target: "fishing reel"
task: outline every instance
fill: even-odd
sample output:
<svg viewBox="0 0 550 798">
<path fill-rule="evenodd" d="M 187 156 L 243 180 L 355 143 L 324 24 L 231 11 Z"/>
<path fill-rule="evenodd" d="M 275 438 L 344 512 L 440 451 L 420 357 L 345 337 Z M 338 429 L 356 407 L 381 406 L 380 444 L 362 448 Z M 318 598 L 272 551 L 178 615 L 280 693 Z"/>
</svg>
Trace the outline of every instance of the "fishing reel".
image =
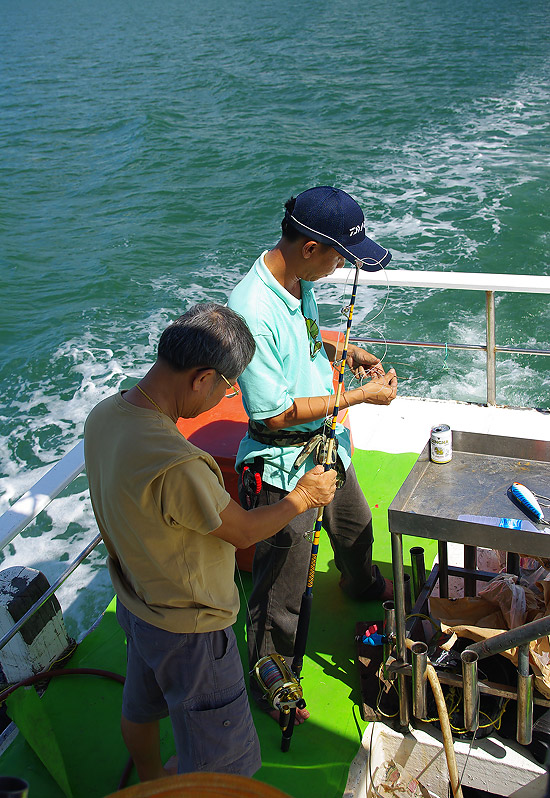
<svg viewBox="0 0 550 798">
<path fill-rule="evenodd" d="M 301 685 L 288 666 L 284 658 L 276 652 L 260 659 L 253 668 L 252 673 L 270 704 L 281 713 L 281 727 L 286 729 L 291 709 L 296 708 L 301 709 L 306 706 Z"/>
</svg>

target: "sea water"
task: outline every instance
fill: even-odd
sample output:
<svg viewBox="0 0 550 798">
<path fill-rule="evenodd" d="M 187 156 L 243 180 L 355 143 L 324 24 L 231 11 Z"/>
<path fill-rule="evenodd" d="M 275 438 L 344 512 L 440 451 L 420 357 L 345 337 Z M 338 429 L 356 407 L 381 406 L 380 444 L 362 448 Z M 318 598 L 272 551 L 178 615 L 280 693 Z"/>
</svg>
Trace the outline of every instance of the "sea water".
<svg viewBox="0 0 550 798">
<path fill-rule="evenodd" d="M 0 511 L 4 510 L 80 439 L 89 409 L 108 394 L 134 383 L 151 364 L 161 329 L 197 301 L 223 301 L 260 252 L 276 243 L 285 199 L 313 185 L 332 184 L 351 192 L 364 209 L 369 234 L 393 252 L 391 268 L 549 275 L 550 15 L 547 0 L 382 0 L 360 1 L 174 0 L 2 0 L 0 34 L 0 239 L 2 315 L 0 322 Z M 485 336 L 485 296 L 478 292 L 360 289 L 353 332 L 366 337 L 480 343 Z M 23 562 L 42 569 L 52 581 L 96 532 L 83 476 L 7 549 L 1 567 Z M 401 394 L 485 401 L 484 354 L 380 347 L 372 349 L 398 370 Z M 548 296 L 497 295 L 497 344 L 550 349 Z M 516 355 L 497 359 L 497 402 L 547 407 L 550 382 L 549 359 Z M 88 627 L 111 593 L 100 549 L 60 594 L 72 633 Z M 327 287 L 318 291 L 323 325 L 341 326 L 342 291 Z"/>
</svg>

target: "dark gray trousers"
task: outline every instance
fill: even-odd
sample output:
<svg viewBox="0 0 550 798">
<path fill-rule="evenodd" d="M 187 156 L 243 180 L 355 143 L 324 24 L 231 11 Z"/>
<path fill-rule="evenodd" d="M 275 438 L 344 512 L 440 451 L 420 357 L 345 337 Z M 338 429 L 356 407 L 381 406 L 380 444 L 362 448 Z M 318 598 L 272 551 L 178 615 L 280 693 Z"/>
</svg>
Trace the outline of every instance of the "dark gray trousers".
<svg viewBox="0 0 550 798">
<path fill-rule="evenodd" d="M 274 536 L 256 545 L 252 574 L 253 586 L 249 601 L 247 633 L 250 668 L 263 656 L 276 652 L 286 657 L 291 664 L 301 600 L 306 584 L 312 544 L 303 536 L 313 530 L 317 516 L 317 510 L 312 510 L 298 516 Z M 342 574 L 340 585 L 347 594 L 354 598 L 374 599 L 384 590 L 384 580 L 377 567 L 372 565 L 372 550 L 373 536 L 371 511 L 358 483 L 354 468 L 350 466 L 347 471 L 345 485 L 336 491 L 334 500 L 324 509 L 323 526 L 327 533 L 334 552 L 335 564 Z M 285 496 L 288 492 L 268 484 L 263 484 L 258 506 L 273 504 Z M 269 709 L 267 702 L 263 699 L 254 679 L 250 679 L 252 694 L 263 710 Z"/>
</svg>

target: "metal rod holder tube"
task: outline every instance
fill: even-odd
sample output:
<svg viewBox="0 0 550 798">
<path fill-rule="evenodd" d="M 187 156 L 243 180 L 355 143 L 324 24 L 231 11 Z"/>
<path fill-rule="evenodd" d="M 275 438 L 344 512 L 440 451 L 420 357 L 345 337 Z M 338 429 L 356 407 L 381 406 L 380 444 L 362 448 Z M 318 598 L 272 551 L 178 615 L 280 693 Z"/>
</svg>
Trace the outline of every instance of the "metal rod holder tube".
<svg viewBox="0 0 550 798">
<path fill-rule="evenodd" d="M 425 719 L 427 714 L 427 669 L 428 657 L 427 652 L 428 648 L 426 644 L 422 642 L 416 642 L 411 646 L 412 664 L 413 715 L 420 720 Z"/>
<path fill-rule="evenodd" d="M 382 606 L 384 611 L 383 633 L 387 637 L 395 637 L 396 630 L 395 611 L 395 605 L 392 599 L 384 602 Z"/>
<path fill-rule="evenodd" d="M 533 675 L 529 673 L 529 644 L 523 644 L 518 649 L 518 671 L 517 694 L 517 717 L 516 736 L 517 742 L 523 745 L 529 745 L 532 741 L 533 717 L 533 705 L 534 701 L 533 688 Z"/>
<path fill-rule="evenodd" d="M 406 631 L 405 604 L 405 594 L 402 539 L 400 535 L 392 533 L 391 538 L 394 590 L 397 660 L 403 664 L 407 664 Z M 397 681 L 397 687 L 399 698 L 399 722 L 402 729 L 409 726 L 409 711 L 408 694 L 406 678 L 403 674 L 398 674 Z"/>
<path fill-rule="evenodd" d="M 414 600 L 416 601 L 426 581 L 426 576 L 424 554 L 424 549 L 418 546 L 410 548 L 413 592 Z"/>
<path fill-rule="evenodd" d="M 461 653 L 462 666 L 463 686 L 464 718 L 464 727 L 469 731 L 476 731 L 479 724 L 479 697 L 478 674 L 478 655 L 472 651 L 467 649 Z"/>
<path fill-rule="evenodd" d="M 391 675 L 387 668 L 387 662 L 393 651 L 395 643 L 396 632 L 395 615 L 395 606 L 393 601 L 389 600 L 383 603 L 384 616 L 383 629 L 384 638 L 383 649 L 383 671 L 384 679 L 389 682 Z"/>
</svg>

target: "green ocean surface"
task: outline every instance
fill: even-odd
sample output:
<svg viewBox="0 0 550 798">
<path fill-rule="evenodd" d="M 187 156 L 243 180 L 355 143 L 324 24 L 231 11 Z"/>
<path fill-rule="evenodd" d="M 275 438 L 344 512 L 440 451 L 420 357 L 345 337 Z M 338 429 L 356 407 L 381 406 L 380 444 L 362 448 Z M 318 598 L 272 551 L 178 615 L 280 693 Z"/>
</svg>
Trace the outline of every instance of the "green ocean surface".
<svg viewBox="0 0 550 798">
<path fill-rule="evenodd" d="M 87 412 L 105 396 L 136 381 L 152 362 L 160 330 L 196 301 L 223 301 L 262 250 L 276 243 L 285 199 L 313 185 L 332 184 L 349 191 L 364 208 L 369 234 L 394 253 L 390 268 L 546 275 L 550 274 L 550 10 L 547 0 L 484 0 L 303 2 L 160 0 L 2 0 L 0 34 L 0 250 L 2 313 L 0 324 L 0 511 L 4 510 L 81 438 Z M 485 338 L 485 296 L 479 292 L 368 288 L 360 290 L 352 331 L 368 337 L 479 344 Z M 95 533 L 83 476 L 56 504 L 55 518 L 46 513 L 5 551 L 2 568 L 24 561 L 43 570 L 52 581 Z M 399 372 L 401 394 L 485 401 L 484 353 L 384 348 L 374 350 Z M 547 295 L 497 295 L 497 344 L 550 349 L 550 313 Z M 498 357 L 497 402 L 548 408 L 550 359 L 516 355 Z M 79 583 L 68 582 L 61 597 L 74 633 L 93 620 L 110 589 L 99 549 L 89 560 Z M 341 328 L 342 290 L 322 287 L 318 292 L 323 324 Z"/>
</svg>

